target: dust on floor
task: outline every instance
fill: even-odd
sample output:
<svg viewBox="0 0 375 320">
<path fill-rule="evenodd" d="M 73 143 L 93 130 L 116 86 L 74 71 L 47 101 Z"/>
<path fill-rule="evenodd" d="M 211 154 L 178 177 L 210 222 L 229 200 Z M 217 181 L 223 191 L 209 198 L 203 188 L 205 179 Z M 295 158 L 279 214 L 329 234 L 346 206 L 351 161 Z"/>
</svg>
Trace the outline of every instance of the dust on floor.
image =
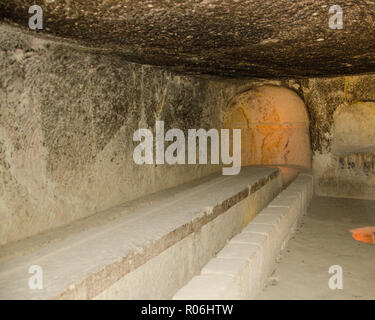
<svg viewBox="0 0 375 320">
<path fill-rule="evenodd" d="M 357 241 L 353 239 L 350 230 L 357 228 L 369 226 L 375 226 L 375 201 L 338 198 L 314 197 L 306 215 L 300 220 L 296 232 L 290 240 L 279 261 L 273 274 L 269 278 L 266 287 L 256 299 L 375 299 L 375 245 Z M 330 290 L 329 281 L 332 276 L 337 277 L 337 271 L 329 274 L 329 268 L 335 265 L 340 266 L 342 270 L 343 289 Z"/>
</svg>

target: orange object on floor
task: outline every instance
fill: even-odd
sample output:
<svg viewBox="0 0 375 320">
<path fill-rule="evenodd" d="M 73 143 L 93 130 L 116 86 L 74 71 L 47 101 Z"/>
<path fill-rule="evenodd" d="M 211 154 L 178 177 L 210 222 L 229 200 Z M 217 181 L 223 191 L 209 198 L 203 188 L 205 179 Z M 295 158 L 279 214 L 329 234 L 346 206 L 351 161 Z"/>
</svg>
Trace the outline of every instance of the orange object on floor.
<svg viewBox="0 0 375 320">
<path fill-rule="evenodd" d="M 350 230 L 351 234 L 352 232 L 352 237 L 356 240 L 366 243 L 371 244 L 375 244 L 375 227 L 363 227 L 365 228 L 361 228 Z"/>
</svg>

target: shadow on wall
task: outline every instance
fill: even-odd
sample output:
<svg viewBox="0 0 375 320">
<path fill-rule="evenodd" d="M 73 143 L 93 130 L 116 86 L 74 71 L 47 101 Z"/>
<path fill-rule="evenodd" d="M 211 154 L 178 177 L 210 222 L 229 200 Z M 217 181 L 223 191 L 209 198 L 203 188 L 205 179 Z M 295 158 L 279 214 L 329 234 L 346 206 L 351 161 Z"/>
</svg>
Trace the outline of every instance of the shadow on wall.
<svg viewBox="0 0 375 320">
<path fill-rule="evenodd" d="M 331 153 L 321 154 L 317 155 L 314 167 L 319 182 L 318 187 L 319 194 L 324 195 L 339 197 L 367 199 L 375 199 L 375 122 L 375 102 L 366 102 L 346 103 L 340 105 L 335 111 L 333 115 L 333 124 L 331 134 Z"/>
<path fill-rule="evenodd" d="M 267 85 L 257 87 L 239 95 L 232 101 L 229 114 L 226 115 L 224 124 L 226 128 L 234 129 L 235 128 L 242 130 L 242 166 L 255 165 L 263 165 L 275 167 L 279 167 L 282 173 L 284 185 L 288 184 L 299 172 L 310 170 L 312 154 L 309 131 L 309 120 L 304 102 L 294 91 L 283 87 Z"/>
</svg>

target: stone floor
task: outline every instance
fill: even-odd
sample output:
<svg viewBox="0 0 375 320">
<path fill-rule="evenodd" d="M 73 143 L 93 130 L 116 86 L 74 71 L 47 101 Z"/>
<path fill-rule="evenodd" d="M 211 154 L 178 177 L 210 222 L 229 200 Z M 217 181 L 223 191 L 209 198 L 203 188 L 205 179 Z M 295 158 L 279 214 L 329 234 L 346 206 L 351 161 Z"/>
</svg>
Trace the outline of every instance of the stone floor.
<svg viewBox="0 0 375 320">
<path fill-rule="evenodd" d="M 267 286 L 257 299 L 375 299 L 375 245 L 367 244 L 354 240 L 348 230 L 368 226 L 375 226 L 375 201 L 338 198 L 315 197 L 306 215 L 301 220 L 295 234 L 289 242 L 287 247 L 282 254 L 274 272 L 268 280 Z M 338 265 L 342 267 L 343 273 L 343 290 L 333 290 L 329 289 L 328 283 L 333 274 L 329 274 L 328 269 L 333 265 Z"/>
</svg>

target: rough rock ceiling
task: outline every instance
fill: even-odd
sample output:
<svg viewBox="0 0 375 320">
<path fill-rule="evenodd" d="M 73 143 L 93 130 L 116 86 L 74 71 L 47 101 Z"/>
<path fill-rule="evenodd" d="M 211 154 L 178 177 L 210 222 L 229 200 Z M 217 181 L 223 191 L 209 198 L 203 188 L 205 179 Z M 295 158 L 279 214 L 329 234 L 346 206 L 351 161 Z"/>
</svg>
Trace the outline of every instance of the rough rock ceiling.
<svg viewBox="0 0 375 320">
<path fill-rule="evenodd" d="M 375 1 L 365 0 L 344 1 L 310 0 L 178 0 L 171 1 L 165 0 L 146 1 L 142 0 L 0 0 L 0 19 L 17 24 L 27 30 L 29 15 L 28 7 L 36 3 L 43 8 L 44 20 L 44 28 L 41 32 L 64 38 L 68 38 L 90 47 L 99 47 L 123 55 L 127 60 L 142 63 L 163 66 L 186 73 L 198 73 L 237 77 L 259 77 L 263 78 L 332 76 L 375 72 Z M 327 24 L 330 18 L 329 7 L 333 5 L 340 5 L 343 10 L 344 26 L 343 30 L 331 30 Z"/>
</svg>

